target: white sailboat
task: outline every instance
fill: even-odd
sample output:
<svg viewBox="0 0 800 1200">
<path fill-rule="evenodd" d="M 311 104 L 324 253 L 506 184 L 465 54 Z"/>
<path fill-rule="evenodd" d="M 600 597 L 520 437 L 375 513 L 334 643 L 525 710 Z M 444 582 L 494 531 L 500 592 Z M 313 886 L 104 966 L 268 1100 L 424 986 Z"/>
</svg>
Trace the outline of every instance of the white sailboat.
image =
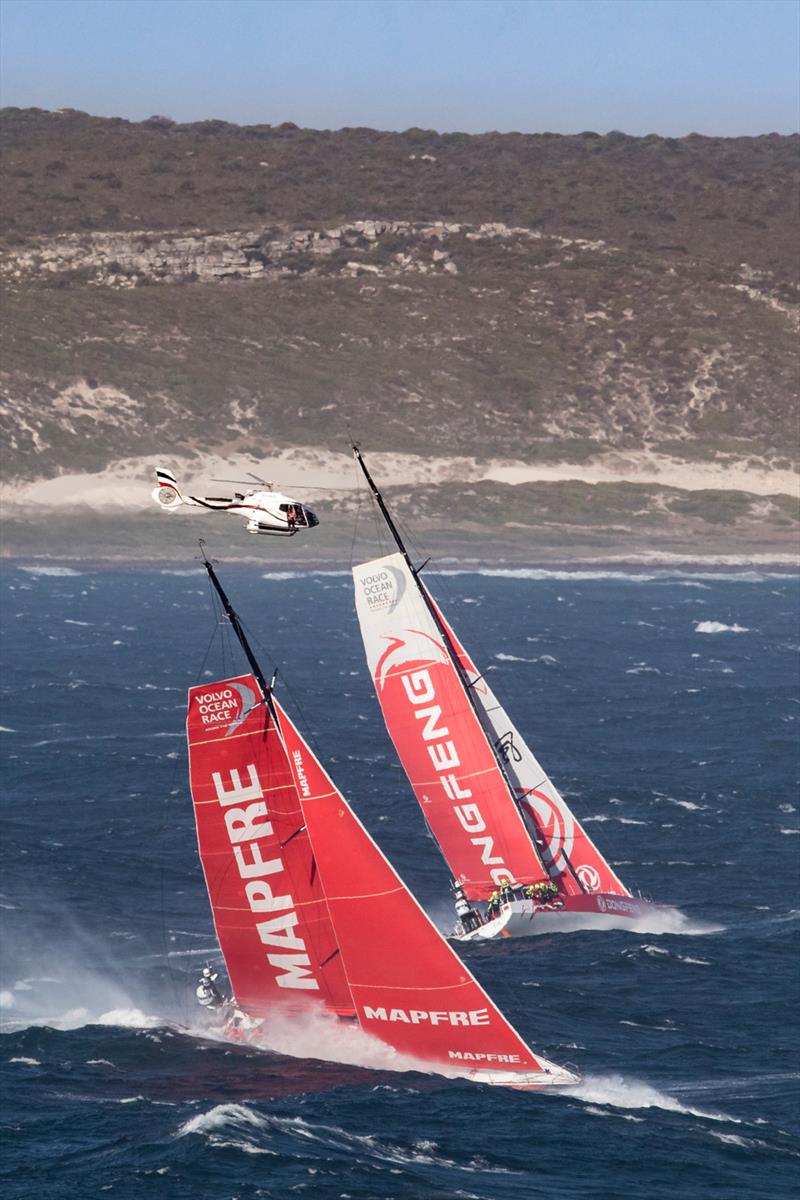
<svg viewBox="0 0 800 1200">
<path fill-rule="evenodd" d="M 353 568 L 356 606 L 367 658 L 386 725 L 430 829 L 452 873 L 458 923 L 453 935 L 463 941 L 581 930 L 625 929 L 670 912 L 680 922 L 678 910 L 632 895 L 583 828 L 472 661 L 422 581 L 357 446 L 352 449 L 399 551 Z"/>
<path fill-rule="evenodd" d="M 281 1013 L 299 1021 L 309 1013 L 356 1021 L 366 1032 L 428 1070 L 526 1090 L 571 1086 L 579 1080 L 572 1072 L 549 1061 L 528 1046 L 428 918 L 339 791 L 276 698 L 257 661 L 210 561 L 205 567 L 251 668 L 249 673 L 190 688 L 187 723 L 191 787 L 200 853 L 218 938 L 233 990 L 227 1033 L 236 1039 L 252 1037 L 266 1018 Z"/>
</svg>

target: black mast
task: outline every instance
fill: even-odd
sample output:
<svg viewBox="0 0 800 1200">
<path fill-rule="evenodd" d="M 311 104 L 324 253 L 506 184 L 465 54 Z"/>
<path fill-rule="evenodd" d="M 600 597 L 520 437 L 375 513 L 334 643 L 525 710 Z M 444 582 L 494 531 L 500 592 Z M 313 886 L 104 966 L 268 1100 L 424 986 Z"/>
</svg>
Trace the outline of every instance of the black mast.
<svg viewBox="0 0 800 1200">
<path fill-rule="evenodd" d="M 247 639 L 238 616 L 231 604 L 215 572 L 212 564 L 206 555 L 201 541 L 201 552 L 203 556 L 203 563 L 224 610 L 258 683 L 264 699 L 271 709 L 270 701 L 272 689 L 271 685 L 267 683 L 266 679 Z"/>
<path fill-rule="evenodd" d="M 518 811 L 535 851 L 545 871 L 549 875 L 536 842 L 531 836 L 521 805 L 513 784 L 507 775 L 502 757 L 493 740 L 486 731 L 482 715 L 472 690 L 476 681 L 470 679 L 447 629 L 444 625 L 432 600 L 419 578 L 419 572 L 412 562 L 397 528 L 388 510 L 381 494 L 370 474 L 357 445 L 352 444 L 353 454 L 360 467 L 397 546 L 408 566 L 423 601 L 443 640 L 445 647 L 462 684 L 467 698 L 492 750 L 497 764 L 510 796 Z"/>
</svg>

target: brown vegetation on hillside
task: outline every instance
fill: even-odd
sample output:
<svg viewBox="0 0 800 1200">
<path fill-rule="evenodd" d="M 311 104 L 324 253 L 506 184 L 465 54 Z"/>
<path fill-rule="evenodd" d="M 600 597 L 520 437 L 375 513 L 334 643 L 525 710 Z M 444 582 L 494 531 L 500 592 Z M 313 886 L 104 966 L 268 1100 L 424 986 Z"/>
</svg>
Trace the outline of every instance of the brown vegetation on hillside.
<svg viewBox="0 0 800 1200">
<path fill-rule="evenodd" d="M 201 228 L 212 230 L 338 222 L 358 216 L 471 222 L 495 221 L 569 235 L 597 238 L 682 259 L 687 256 L 728 264 L 745 262 L 778 275 L 796 276 L 798 262 L 793 230 L 797 215 L 798 137 L 712 138 L 694 135 L 681 139 L 586 132 L 572 137 L 553 134 L 441 134 L 420 128 L 392 134 L 363 128 L 319 132 L 290 124 L 241 127 L 217 120 L 178 125 L 164 116 L 137 123 L 66 110 L 11 109 L 0 111 L 0 145 L 5 159 L 1 228 L 6 239 L 67 231 Z"/>
</svg>

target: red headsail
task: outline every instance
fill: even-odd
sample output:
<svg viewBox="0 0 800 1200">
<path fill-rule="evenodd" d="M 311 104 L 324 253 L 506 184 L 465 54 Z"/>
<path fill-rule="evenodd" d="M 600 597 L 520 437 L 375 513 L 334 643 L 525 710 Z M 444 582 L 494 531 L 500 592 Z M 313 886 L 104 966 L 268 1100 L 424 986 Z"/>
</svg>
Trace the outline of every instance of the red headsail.
<svg viewBox="0 0 800 1200">
<path fill-rule="evenodd" d="M 534 1055 L 439 933 L 350 808 L 283 710 L 276 705 L 280 729 L 284 740 L 351 991 L 362 1027 L 395 1049 L 433 1064 L 508 1072 L 542 1072 L 543 1081 L 570 1081 L 569 1073 Z"/>
<path fill-rule="evenodd" d="M 190 688 L 187 726 L 191 784 L 200 853 L 218 937 L 238 1005 L 252 1016 L 262 1016 L 278 1002 L 285 1008 L 322 1004 L 336 1013 L 353 1013 L 353 1004 L 284 747 L 253 675 L 247 675 Z"/>
<path fill-rule="evenodd" d="M 494 752 L 438 630 L 401 555 L 396 554 L 354 568 L 356 604 L 368 661 L 386 724 L 426 819 L 455 877 L 469 898 L 485 899 L 504 878 L 523 885 L 548 878 Z"/>
</svg>

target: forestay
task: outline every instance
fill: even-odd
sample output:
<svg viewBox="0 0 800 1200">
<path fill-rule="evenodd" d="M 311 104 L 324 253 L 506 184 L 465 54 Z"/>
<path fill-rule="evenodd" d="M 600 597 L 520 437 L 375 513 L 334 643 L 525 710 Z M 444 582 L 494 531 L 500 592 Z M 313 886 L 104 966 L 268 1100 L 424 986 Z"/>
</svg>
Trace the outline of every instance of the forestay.
<svg viewBox="0 0 800 1200">
<path fill-rule="evenodd" d="M 362 1027 L 390 1046 L 425 1063 L 491 1069 L 496 1072 L 541 1072 L 544 1083 L 551 1074 L 567 1076 L 565 1071 L 534 1055 L 439 933 L 350 808 L 278 703 L 274 704 L 286 748 L 355 1005 Z"/>
<path fill-rule="evenodd" d="M 471 899 L 486 899 L 504 878 L 522 885 L 548 878 L 488 738 L 468 698 L 465 687 L 402 554 L 394 554 L 354 568 L 356 604 L 369 666 L 389 733 L 429 825 L 456 879 Z"/>
<path fill-rule="evenodd" d="M 322 1004 L 332 1012 L 353 1014 L 352 1002 L 284 747 L 253 675 L 244 675 L 190 689 L 187 723 L 191 787 L 200 855 L 212 908 L 215 927 L 237 1004 L 252 1017 L 262 1016 L 276 1007 L 301 1008 Z"/>
<path fill-rule="evenodd" d="M 540 851 L 551 876 L 568 895 L 599 892 L 630 896 L 629 892 L 589 837 L 539 763 L 484 679 L 480 678 L 474 688 L 474 694 L 488 735 L 506 763 L 506 772 L 511 778 L 533 824 Z M 467 674 L 478 680 L 478 671 L 437 606 L 436 610 Z"/>
</svg>

